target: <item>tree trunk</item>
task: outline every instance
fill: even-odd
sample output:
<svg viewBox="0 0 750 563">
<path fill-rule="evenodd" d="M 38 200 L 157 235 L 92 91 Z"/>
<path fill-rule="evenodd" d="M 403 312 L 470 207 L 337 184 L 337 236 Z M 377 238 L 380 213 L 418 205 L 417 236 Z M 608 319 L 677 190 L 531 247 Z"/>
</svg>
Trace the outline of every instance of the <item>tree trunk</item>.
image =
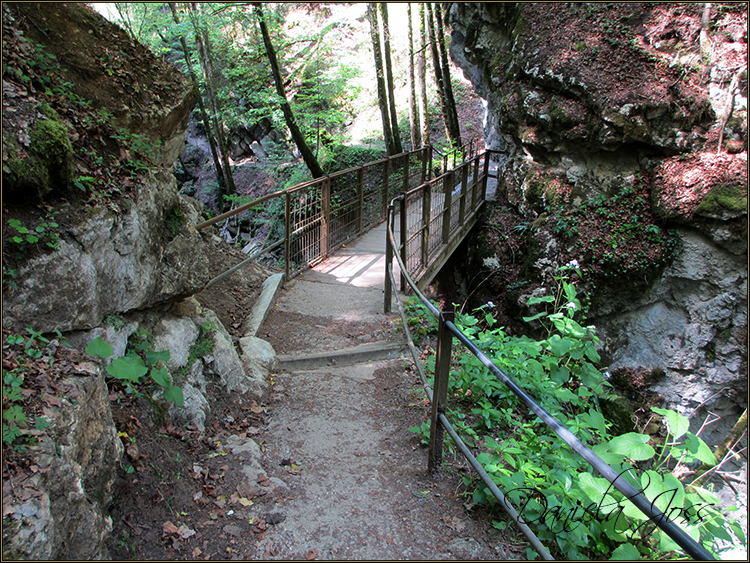
<svg viewBox="0 0 750 563">
<path fill-rule="evenodd" d="M 411 3 L 407 3 L 407 10 L 409 65 L 409 78 L 410 90 L 409 94 L 410 118 L 410 133 L 411 145 L 412 151 L 422 147 L 420 126 L 417 105 L 415 80 L 414 57 L 414 46 L 412 26 L 412 18 Z"/>
<path fill-rule="evenodd" d="M 417 71 L 421 111 L 422 137 L 423 145 L 430 145 L 430 121 L 429 116 L 426 83 L 426 63 L 425 52 L 427 48 L 427 43 L 425 31 L 425 16 L 424 3 L 419 3 L 420 39 L 420 48 L 417 59 Z"/>
<path fill-rule="evenodd" d="M 207 33 L 203 25 L 199 23 L 196 14 L 200 13 L 197 4 L 193 2 L 190 6 L 193 15 L 192 22 L 194 29 L 199 58 L 204 77 L 207 98 L 211 112 L 211 120 L 213 124 L 213 128 L 219 147 L 219 154 L 222 164 L 222 171 L 225 183 L 225 190 L 228 195 L 236 192 L 231 169 L 228 162 L 227 147 L 222 125 L 220 121 L 220 107 L 214 89 L 213 76 L 213 67 L 209 48 L 210 44 Z"/>
<path fill-rule="evenodd" d="M 448 114 L 444 85 L 444 81 L 434 26 L 433 13 L 431 3 L 426 3 L 427 9 L 427 24 L 431 49 L 433 66 L 437 88 L 439 96 L 444 125 L 447 139 L 452 143 L 450 123 L 450 117 Z"/>
<path fill-rule="evenodd" d="M 198 80 L 191 63 L 188 45 L 184 35 L 180 35 L 180 40 L 185 58 L 186 66 L 194 88 L 198 94 L 198 103 L 204 128 L 208 139 L 214 163 L 217 181 L 222 192 L 226 191 L 224 175 L 212 130 L 210 121 L 199 86 Z M 176 24 L 180 24 L 176 8 L 176 4 L 172 2 L 169 6 Z M 220 204 L 221 208 L 221 202 L 216 202 Z"/>
<path fill-rule="evenodd" d="M 275 83 L 277 94 L 282 99 L 281 108 L 288 128 L 297 147 L 302 155 L 304 161 L 314 178 L 322 177 L 324 174 L 317 160 L 305 141 L 304 137 L 296 123 L 294 116 L 286 96 L 284 85 L 275 51 L 266 25 L 261 3 L 253 3 L 258 19 L 259 25 L 264 42 Z"/>
<path fill-rule="evenodd" d="M 435 21 L 437 33 L 438 44 L 441 61 L 445 95 L 447 114 L 450 120 L 450 140 L 454 147 L 460 147 L 462 144 L 460 132 L 460 127 L 452 85 L 450 71 L 446 49 L 441 7 L 439 3 L 435 3 Z"/>
<path fill-rule="evenodd" d="M 396 154 L 390 123 L 382 62 L 377 11 L 374 3 L 368 3 L 367 8 L 367 15 L 370 25 L 377 81 L 378 102 L 383 125 L 383 129 L 388 155 Z"/>
<path fill-rule="evenodd" d="M 394 146 L 396 153 L 401 153 L 403 150 L 401 140 L 395 101 L 395 89 L 393 79 L 390 43 L 390 37 L 387 7 L 386 3 L 378 3 L 381 14 L 383 26 L 383 31 L 384 49 L 383 54 L 385 63 L 387 87 L 386 93 L 388 94 L 390 115 Z"/>
</svg>

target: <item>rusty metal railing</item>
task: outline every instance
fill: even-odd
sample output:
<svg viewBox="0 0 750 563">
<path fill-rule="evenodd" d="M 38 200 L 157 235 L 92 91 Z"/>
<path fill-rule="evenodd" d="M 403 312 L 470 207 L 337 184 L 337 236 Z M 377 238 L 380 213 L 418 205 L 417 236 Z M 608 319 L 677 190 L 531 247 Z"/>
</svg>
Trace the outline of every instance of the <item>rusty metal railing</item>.
<svg viewBox="0 0 750 563">
<path fill-rule="evenodd" d="M 283 199 L 284 213 L 283 238 L 267 238 L 265 248 L 255 252 L 255 257 L 283 248 L 283 254 L 279 257 L 287 280 L 321 261 L 343 245 L 385 220 L 389 201 L 398 194 L 411 192 L 417 187 L 438 180 L 433 178 L 433 159 L 436 152 L 442 159 L 443 177 L 450 161 L 455 166 L 464 166 L 466 159 L 476 154 L 476 142 L 472 141 L 468 144 L 444 154 L 430 146 L 394 155 L 356 167 L 343 170 L 269 194 L 196 225 L 196 229 L 200 230 L 259 207 L 273 200 Z M 249 259 L 209 281 L 209 285 L 248 262 Z"/>
<path fill-rule="evenodd" d="M 282 261 L 286 281 L 324 259 L 348 241 L 359 236 L 385 219 L 388 202 L 398 194 L 424 183 L 431 175 L 432 146 L 391 156 L 356 167 L 343 170 L 272 193 L 196 225 L 196 229 L 200 230 L 251 210 L 276 199 L 282 199 L 284 207 L 284 222 L 283 239 L 267 240 L 267 246 L 261 252 L 268 252 L 283 247 Z"/>
<path fill-rule="evenodd" d="M 400 240 L 400 255 L 409 276 L 417 280 L 417 285 L 423 290 L 474 225 L 485 200 L 489 163 L 493 151 L 487 151 L 477 154 L 473 150 L 461 152 L 463 160 L 453 168 L 434 178 L 410 190 L 404 192 L 399 200 Z M 402 275 L 400 287 L 402 291 L 408 291 L 406 280 Z M 390 312 L 389 300 L 385 300 L 385 312 Z"/>
</svg>

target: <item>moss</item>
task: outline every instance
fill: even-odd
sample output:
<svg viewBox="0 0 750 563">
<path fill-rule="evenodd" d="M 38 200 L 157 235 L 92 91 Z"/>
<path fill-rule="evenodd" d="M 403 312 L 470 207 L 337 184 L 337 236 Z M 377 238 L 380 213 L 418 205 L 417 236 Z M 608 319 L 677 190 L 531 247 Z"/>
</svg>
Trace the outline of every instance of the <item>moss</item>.
<svg viewBox="0 0 750 563">
<path fill-rule="evenodd" d="M 29 132 L 30 145 L 28 155 L 19 155 L 18 144 L 8 139 L 4 139 L 8 152 L 8 158 L 5 164 L 9 192 L 28 197 L 29 193 L 42 197 L 54 191 L 66 192 L 71 185 L 73 176 L 73 147 L 66 128 L 55 111 L 48 104 L 42 104 L 38 110 L 47 118 L 37 122 Z"/>
<path fill-rule="evenodd" d="M 694 212 L 701 215 L 718 215 L 725 211 L 747 211 L 747 186 L 725 185 L 715 188 L 705 196 Z"/>
</svg>

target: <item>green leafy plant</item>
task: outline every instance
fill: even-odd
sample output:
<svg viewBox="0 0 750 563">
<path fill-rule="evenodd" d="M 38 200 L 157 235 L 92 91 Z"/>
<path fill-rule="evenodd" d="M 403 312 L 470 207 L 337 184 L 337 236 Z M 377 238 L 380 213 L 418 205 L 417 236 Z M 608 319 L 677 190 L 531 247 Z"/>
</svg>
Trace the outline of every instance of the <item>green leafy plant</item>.
<svg viewBox="0 0 750 563">
<path fill-rule="evenodd" d="M 416 344 L 420 345 L 425 336 L 437 334 L 438 322 L 436 318 L 432 315 L 424 304 L 415 296 L 410 296 L 404 299 L 404 309 L 408 327 Z"/>
<path fill-rule="evenodd" d="M 135 343 L 124 357 L 114 359 L 111 365 L 106 367 L 107 373 L 122 383 L 126 388 L 128 393 L 137 394 L 139 389 L 146 384 L 146 375 L 149 374 L 151 380 L 158 385 L 162 392 L 164 399 L 182 407 L 184 403 L 184 396 L 181 388 L 173 385 L 166 363 L 170 357 L 170 351 L 152 351 L 147 331 L 138 331 Z M 86 347 L 86 353 L 105 359 L 111 357 L 113 351 L 110 345 L 99 336 Z"/>
<path fill-rule="evenodd" d="M 2 440 L 5 445 L 13 448 L 17 451 L 23 451 L 31 436 L 24 442 L 18 439 L 25 436 L 29 421 L 27 414 L 24 408 L 24 394 L 22 390 L 24 383 L 23 365 L 10 371 L 2 370 Z M 19 335 L 8 334 L 5 339 L 4 346 L 18 346 L 30 341 Z M 34 420 L 34 430 L 42 431 L 51 425 L 44 416 L 36 416 Z"/>
<path fill-rule="evenodd" d="M 24 226 L 18 219 L 8 219 L 8 225 L 18 233 L 8 238 L 9 242 L 14 243 L 19 248 L 19 257 L 25 256 L 30 247 L 43 242 L 50 248 L 55 249 L 59 248 L 59 242 L 60 238 L 58 234 L 55 230 L 60 226 L 54 222 L 42 222 L 34 228 Z"/>
<path fill-rule="evenodd" d="M 612 390 L 597 366 L 599 341 L 594 327 L 580 324 L 585 296 L 579 296 L 570 274 L 581 274 L 576 263 L 570 263 L 554 276 L 555 294 L 535 298 L 528 303 L 545 309 L 525 319 L 542 325 L 544 336 L 541 340 L 507 335 L 484 307 L 469 315 L 457 314 L 456 323 L 493 361 L 564 425 L 631 484 L 711 552 L 716 553 L 716 538 L 746 543 L 741 528 L 720 509 L 714 492 L 685 482 L 687 465 L 696 462 L 715 463 L 709 447 L 697 436 L 688 431 L 688 419 L 668 409 L 652 409 L 666 421 L 667 438 L 655 448 L 651 436 L 634 432 L 613 437 L 610 423 L 599 406 L 599 400 L 611 396 Z M 449 415 L 466 444 L 478 450 L 477 459 L 546 546 L 569 560 L 607 557 L 662 558 L 680 549 L 606 480 L 594 474 L 591 467 L 519 401 L 474 355 L 459 349 L 455 355 L 449 383 Z M 497 501 L 484 484 L 476 485 L 475 477 L 463 477 L 466 485 L 473 488 L 472 502 L 488 504 L 493 510 Z M 429 422 L 409 429 L 421 436 L 424 443 L 429 439 Z M 492 525 L 503 530 L 507 524 L 499 520 Z"/>
</svg>

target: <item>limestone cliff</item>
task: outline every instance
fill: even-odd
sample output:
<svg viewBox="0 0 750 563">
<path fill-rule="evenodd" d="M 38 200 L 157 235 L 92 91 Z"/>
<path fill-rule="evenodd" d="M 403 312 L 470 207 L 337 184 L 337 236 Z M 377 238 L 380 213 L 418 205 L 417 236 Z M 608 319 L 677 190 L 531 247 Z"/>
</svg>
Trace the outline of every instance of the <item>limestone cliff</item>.
<svg viewBox="0 0 750 563">
<path fill-rule="evenodd" d="M 266 384 L 262 375 L 249 377 L 232 342 L 217 316 L 185 298 L 201 290 L 209 280 L 208 253 L 213 251 L 211 234 L 196 231 L 202 206 L 178 192 L 171 168 L 185 144 L 185 127 L 197 96 L 186 78 L 82 3 L 4 3 L 2 8 L 3 42 L 3 375 L 23 389 L 21 395 L 3 392 L 3 448 L 12 455 L 13 470 L 4 467 L 15 486 L 3 489 L 4 557 L 43 559 L 107 559 L 105 542 L 113 526 L 108 512 L 123 446 L 113 422 L 105 370 L 82 352 L 97 335 L 111 342 L 115 352 L 110 361 L 123 355 L 135 330 L 149 331 L 160 350 L 170 350 L 173 384 L 183 389 L 185 403 L 166 412 L 173 420 L 203 428 L 208 406 L 204 373 L 219 377 L 225 389 L 259 396 Z M 23 411 L 23 418 L 5 417 L 14 409 Z M 62 343 L 75 345 L 79 351 L 66 349 Z"/>
<path fill-rule="evenodd" d="M 449 16 L 453 29 L 450 53 L 488 105 L 486 140 L 489 148 L 499 151 L 498 201 L 513 210 L 538 250 L 515 283 L 527 286 L 518 303 L 522 308 L 531 290 L 544 285 L 545 273 L 575 258 L 596 287 L 589 320 L 600 329 L 610 370 L 643 368 L 667 375 L 653 387 L 686 414 L 700 407 L 696 420 L 708 405 L 730 419 L 746 408 L 747 371 L 747 8 L 736 4 L 705 4 L 454 3 Z M 484 246 L 485 258 L 504 250 Z"/>
</svg>

